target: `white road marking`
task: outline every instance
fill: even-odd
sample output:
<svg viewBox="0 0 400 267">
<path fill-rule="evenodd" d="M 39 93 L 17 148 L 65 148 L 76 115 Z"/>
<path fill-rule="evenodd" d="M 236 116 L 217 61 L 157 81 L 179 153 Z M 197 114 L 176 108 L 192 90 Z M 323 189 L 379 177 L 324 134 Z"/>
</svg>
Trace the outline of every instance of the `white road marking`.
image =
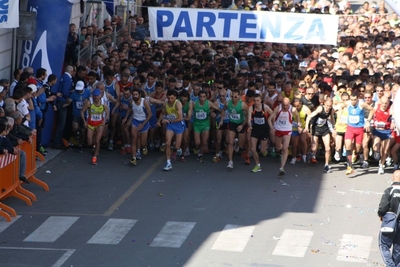
<svg viewBox="0 0 400 267">
<path fill-rule="evenodd" d="M 87 243 L 92 244 L 119 244 L 120 242 L 135 224 L 138 220 L 124 219 L 109 219 L 103 226 Z"/>
<path fill-rule="evenodd" d="M 217 239 L 214 243 L 211 249 L 214 250 L 231 251 L 238 252 L 242 252 L 250 239 L 255 227 L 256 226 L 244 226 L 228 224 L 224 228 L 220 233 Z"/>
<path fill-rule="evenodd" d="M 194 227 L 196 223 L 194 222 L 182 222 L 168 221 L 149 246 L 154 247 L 164 247 L 179 248 L 183 243 Z"/>
<path fill-rule="evenodd" d="M 368 260 L 373 238 L 372 236 L 352 235 L 348 234 L 344 234 L 340 245 L 338 253 L 337 260 L 341 261 L 354 262 L 366 263 Z"/>
<path fill-rule="evenodd" d="M 310 243 L 313 233 L 312 231 L 299 230 L 289 229 L 285 229 L 278 242 L 272 254 L 277 256 L 300 257 L 304 257 Z"/>
<path fill-rule="evenodd" d="M 28 242 L 54 242 L 68 230 L 80 217 L 57 216 L 51 216 L 42 224 L 31 234 L 23 241 Z"/>
</svg>

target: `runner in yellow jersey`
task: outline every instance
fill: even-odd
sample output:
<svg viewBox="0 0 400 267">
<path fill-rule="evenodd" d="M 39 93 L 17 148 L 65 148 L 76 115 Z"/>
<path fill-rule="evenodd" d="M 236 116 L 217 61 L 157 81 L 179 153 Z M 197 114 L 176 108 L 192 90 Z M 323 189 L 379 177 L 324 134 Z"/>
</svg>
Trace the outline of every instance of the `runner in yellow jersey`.
<svg viewBox="0 0 400 267">
<path fill-rule="evenodd" d="M 98 89 L 93 90 L 92 95 L 89 100 L 85 100 L 84 105 L 81 110 L 81 116 L 84 121 L 85 128 L 88 128 L 87 135 L 87 140 L 88 144 L 94 146 L 94 152 L 92 160 L 92 164 L 95 165 L 97 164 L 97 157 L 99 153 L 101 140 L 104 129 L 105 123 L 109 118 L 109 110 L 108 106 L 103 103 L 101 99 L 101 91 Z M 88 115 L 87 120 L 85 116 L 88 110 Z M 93 136 L 95 137 L 93 141 Z"/>
</svg>

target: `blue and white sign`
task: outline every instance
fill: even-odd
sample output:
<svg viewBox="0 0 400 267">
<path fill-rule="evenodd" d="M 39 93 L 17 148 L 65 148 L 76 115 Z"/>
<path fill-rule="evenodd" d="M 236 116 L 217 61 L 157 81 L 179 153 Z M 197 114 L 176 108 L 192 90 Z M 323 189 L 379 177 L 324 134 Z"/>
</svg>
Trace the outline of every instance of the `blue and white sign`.
<svg viewBox="0 0 400 267">
<path fill-rule="evenodd" d="M 273 42 L 280 43 L 323 44 L 337 45 L 338 21 L 338 16 L 330 15 L 305 14 L 277 12 L 255 11 L 238 11 L 203 9 L 187 9 L 175 8 L 171 9 L 155 7 L 149 7 L 149 12 L 150 34 L 152 40 L 196 40 L 219 41 Z"/>
<path fill-rule="evenodd" d="M 0 28 L 18 28 L 19 26 L 19 1 L 15 0 L 0 0 Z"/>
</svg>

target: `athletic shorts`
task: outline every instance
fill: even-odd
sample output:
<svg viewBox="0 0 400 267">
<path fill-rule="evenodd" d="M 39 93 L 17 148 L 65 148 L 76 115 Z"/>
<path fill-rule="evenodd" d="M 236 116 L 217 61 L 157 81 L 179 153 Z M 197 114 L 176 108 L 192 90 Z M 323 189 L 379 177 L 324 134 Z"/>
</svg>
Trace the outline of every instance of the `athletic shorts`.
<svg viewBox="0 0 400 267">
<path fill-rule="evenodd" d="M 182 121 L 178 122 L 168 123 L 166 129 L 167 130 L 174 132 L 176 134 L 182 134 L 185 130 L 185 125 L 184 121 Z"/>
<path fill-rule="evenodd" d="M 347 129 L 345 135 L 345 140 L 351 140 L 355 139 L 356 144 L 362 144 L 363 137 L 364 133 L 364 127 L 353 127 L 349 125 L 347 125 Z"/>
<path fill-rule="evenodd" d="M 78 124 L 80 128 L 82 128 L 84 124 L 84 122 L 81 116 L 73 115 L 72 120 L 73 122 Z"/>
<path fill-rule="evenodd" d="M 285 131 L 275 130 L 275 135 L 276 137 L 291 136 L 292 132 L 293 131 Z"/>
<path fill-rule="evenodd" d="M 375 136 L 381 139 L 382 141 L 385 140 L 392 138 L 391 134 L 391 130 L 389 129 L 387 130 L 383 130 L 373 129 L 373 133 L 372 131 L 373 136 Z"/>
<path fill-rule="evenodd" d="M 142 133 L 147 132 L 149 130 L 150 126 L 149 122 L 147 122 L 139 132 Z M 142 125 L 144 121 L 139 121 L 135 119 L 132 120 L 132 125 L 137 128 L 141 123 Z"/>
<path fill-rule="evenodd" d="M 97 125 L 92 125 L 88 124 L 87 126 L 88 128 L 89 129 L 93 131 L 94 131 L 98 128 L 104 125 L 101 124 Z"/>
<path fill-rule="evenodd" d="M 239 132 L 237 130 L 237 128 L 241 125 L 243 124 L 232 123 L 234 122 L 229 122 L 228 125 L 228 130 L 232 131 L 237 133 L 242 133 L 246 132 L 248 127 L 247 126 L 247 125 L 241 128 L 243 129 Z"/>
<path fill-rule="evenodd" d="M 251 133 L 251 137 L 254 138 L 255 138 L 262 141 L 266 141 L 269 137 L 269 132 L 267 131 L 256 131 L 252 130 Z"/>
<path fill-rule="evenodd" d="M 154 116 L 153 115 L 149 122 L 150 129 L 153 129 L 157 127 L 156 124 L 157 126 L 158 119 Z"/>
<path fill-rule="evenodd" d="M 294 137 L 299 136 L 300 135 L 299 131 L 292 131 L 292 132 L 291 136 Z"/>
<path fill-rule="evenodd" d="M 194 122 L 193 125 L 193 131 L 197 133 L 201 133 L 205 131 L 209 131 L 210 129 L 210 121 L 206 121 L 208 122 L 202 122 L 198 123 Z"/>
<path fill-rule="evenodd" d="M 315 126 L 312 128 L 312 135 L 315 136 L 325 136 L 330 133 L 329 127 L 326 125 L 325 125 L 321 127 Z"/>
<path fill-rule="evenodd" d="M 339 136 L 345 137 L 343 136 L 345 136 L 345 132 L 339 132 L 335 133 Z"/>
</svg>

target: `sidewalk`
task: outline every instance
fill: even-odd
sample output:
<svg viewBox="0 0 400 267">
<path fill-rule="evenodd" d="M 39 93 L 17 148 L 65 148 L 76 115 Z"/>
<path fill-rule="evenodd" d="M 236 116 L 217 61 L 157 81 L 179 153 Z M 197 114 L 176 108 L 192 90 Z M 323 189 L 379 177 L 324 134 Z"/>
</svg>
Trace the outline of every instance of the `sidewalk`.
<svg viewBox="0 0 400 267">
<path fill-rule="evenodd" d="M 51 161 L 56 157 L 62 152 L 64 152 L 61 150 L 53 149 L 49 147 L 50 148 L 46 148 L 46 149 L 48 152 L 46 156 L 45 157 L 45 161 L 41 162 L 43 161 L 38 160 L 36 161 L 36 165 L 37 169 L 38 169 L 47 163 Z"/>
</svg>

